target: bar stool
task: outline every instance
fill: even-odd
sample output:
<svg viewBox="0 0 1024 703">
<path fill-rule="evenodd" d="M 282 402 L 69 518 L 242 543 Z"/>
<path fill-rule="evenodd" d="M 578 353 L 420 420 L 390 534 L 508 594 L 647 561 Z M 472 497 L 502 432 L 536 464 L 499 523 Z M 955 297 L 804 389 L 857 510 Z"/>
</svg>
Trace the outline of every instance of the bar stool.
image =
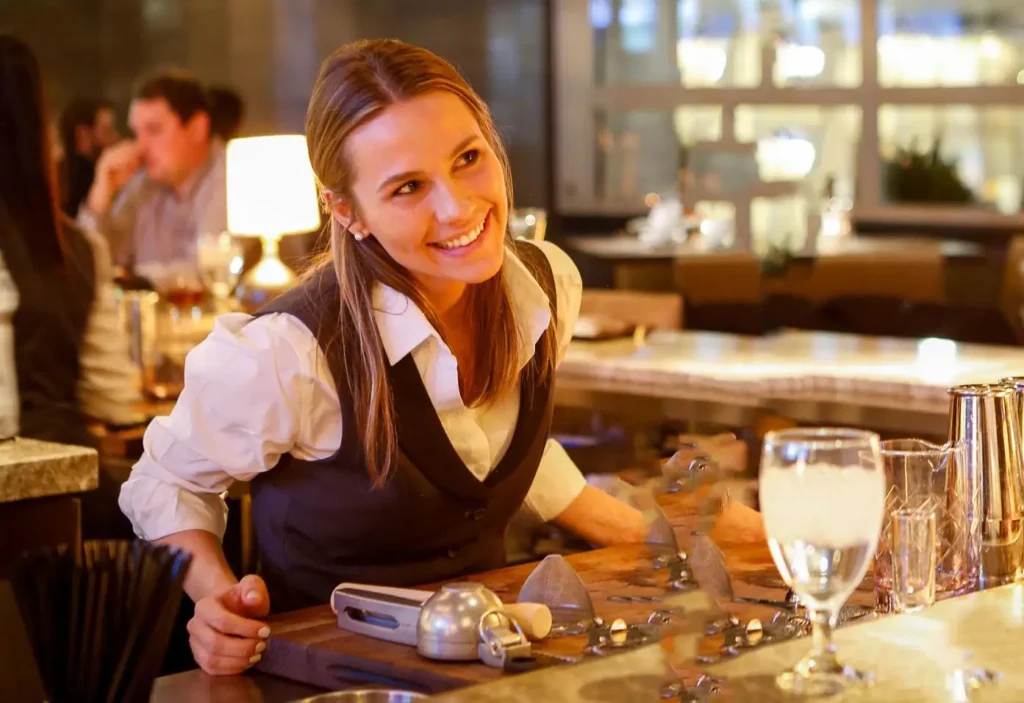
<svg viewBox="0 0 1024 703">
<path fill-rule="evenodd" d="M 812 269 L 806 295 L 819 303 L 822 328 L 833 331 L 882 336 L 916 336 L 922 331 L 915 326 L 915 305 L 942 305 L 945 299 L 945 282 L 944 261 L 939 247 L 923 245 L 909 245 L 904 249 L 893 248 L 885 251 L 846 251 L 820 255 Z"/>
<path fill-rule="evenodd" d="M 1018 343 L 1024 343 L 1024 236 L 1017 236 L 1012 239 L 1007 251 L 1007 257 L 1003 275 L 1002 290 L 1000 298 L 1000 308 Z"/>
<path fill-rule="evenodd" d="M 674 264 L 674 288 L 682 295 L 685 302 L 684 319 L 686 328 L 742 334 L 760 334 L 767 330 L 761 302 L 761 263 L 752 253 L 740 251 L 698 253 L 676 257 Z"/>
<path fill-rule="evenodd" d="M 893 250 L 883 254 L 871 252 L 845 252 L 820 256 L 814 264 L 805 293 L 810 299 L 822 302 L 846 296 L 861 296 L 884 297 L 917 302 L 942 302 L 945 297 L 945 279 L 943 258 L 939 247 L 911 247 L 905 250 Z"/>
<path fill-rule="evenodd" d="M 675 293 L 659 293 L 613 289 L 585 288 L 582 295 L 580 310 L 580 317 L 598 317 L 649 330 L 680 330 L 683 322 L 683 297 Z"/>
</svg>

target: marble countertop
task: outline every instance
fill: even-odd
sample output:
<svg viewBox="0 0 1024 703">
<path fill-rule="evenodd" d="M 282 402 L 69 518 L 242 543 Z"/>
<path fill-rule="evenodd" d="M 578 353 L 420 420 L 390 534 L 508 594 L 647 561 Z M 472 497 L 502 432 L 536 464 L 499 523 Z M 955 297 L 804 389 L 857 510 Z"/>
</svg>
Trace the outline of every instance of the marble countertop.
<svg viewBox="0 0 1024 703">
<path fill-rule="evenodd" d="M 57 495 L 82 492 L 94 489 L 98 484 L 98 454 L 95 449 L 22 438 L 0 443 L 0 503 Z"/>
<path fill-rule="evenodd" d="M 430 697 L 438 703 L 515 703 L 521 701 L 557 701 L 566 703 L 648 701 L 658 701 L 667 671 L 667 660 L 659 645 L 653 645 L 609 657 L 591 659 L 577 665 L 545 669 L 530 673 L 503 678 L 491 683 L 470 687 Z"/>
<path fill-rule="evenodd" d="M 1024 701 L 1024 670 L 1020 666 L 1020 644 L 1024 635 L 1024 584 L 1013 584 L 944 601 L 917 613 L 885 618 L 841 628 L 834 633 L 837 651 L 846 664 L 875 674 L 875 686 L 857 691 L 851 699 L 868 702 L 904 703 L 971 701 Z M 735 659 L 711 668 L 711 674 L 725 678 L 737 701 L 792 701 L 772 686 L 775 675 L 798 661 L 809 649 L 810 641 L 804 638 L 754 650 Z M 1001 674 L 1000 683 L 980 688 L 964 698 L 963 686 L 957 687 L 957 669 L 979 667 Z"/>
<path fill-rule="evenodd" d="M 883 256 L 895 253 L 904 254 L 910 251 L 920 253 L 933 253 L 946 259 L 981 258 L 985 255 L 985 248 L 977 243 L 958 240 L 944 240 L 916 237 L 887 237 L 853 237 L 841 239 L 839 244 L 819 249 L 799 251 L 794 254 L 795 258 L 802 259 L 866 255 Z M 635 235 L 613 235 L 577 236 L 567 237 L 564 241 L 567 248 L 599 258 L 617 261 L 670 260 L 678 258 L 728 251 L 702 248 L 686 242 L 665 242 L 651 243 L 642 241 Z"/>
<path fill-rule="evenodd" d="M 767 404 L 770 400 L 827 401 L 886 407 L 912 407 L 918 411 L 945 414 L 948 409 L 948 386 L 966 383 L 993 383 L 1007 376 L 1024 375 L 1024 348 L 960 344 L 940 339 L 909 340 L 817 332 L 789 331 L 763 337 L 687 331 L 653 333 L 640 343 L 630 339 L 595 342 L 574 341 L 559 369 L 559 376 L 576 384 L 613 382 L 638 394 L 662 398 L 713 397 L 746 405 Z"/>
<path fill-rule="evenodd" d="M 1024 584 L 1015 584 L 944 601 L 919 613 L 882 618 L 841 628 L 835 634 L 837 650 L 846 663 L 875 674 L 875 685 L 832 699 L 797 699 L 779 692 L 773 681 L 776 675 L 799 660 L 812 646 L 807 637 L 753 650 L 709 668 L 711 675 L 721 678 L 726 700 L 745 703 L 768 703 L 801 700 L 853 700 L 866 703 L 954 703 L 960 701 L 1024 701 L 1024 670 L 1019 665 L 1019 647 L 1024 630 Z M 454 703 L 500 703 L 525 700 L 588 701 L 658 700 L 667 668 L 666 652 L 674 652 L 681 641 L 685 646 L 692 637 L 684 636 L 611 657 L 590 659 L 579 665 L 543 670 L 445 694 L 431 699 Z M 977 666 L 1001 675 L 999 683 L 969 691 L 955 672 Z"/>
</svg>

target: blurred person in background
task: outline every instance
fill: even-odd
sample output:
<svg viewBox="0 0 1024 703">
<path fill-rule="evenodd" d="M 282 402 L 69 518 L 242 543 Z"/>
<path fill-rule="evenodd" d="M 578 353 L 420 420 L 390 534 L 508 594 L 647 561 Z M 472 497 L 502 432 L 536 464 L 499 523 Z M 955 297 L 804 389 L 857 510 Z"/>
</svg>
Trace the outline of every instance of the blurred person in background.
<svg viewBox="0 0 1024 703">
<path fill-rule="evenodd" d="M 51 142 L 52 128 L 45 110 L 39 65 L 29 46 L 9 35 L 0 36 L 0 252 L 19 295 L 19 305 L 13 319 L 16 372 L 21 416 L 20 436 L 89 447 L 94 441 L 87 428 L 87 417 L 115 425 L 137 424 L 145 418 L 136 410 L 140 398 L 126 340 L 118 326 L 109 255 L 104 239 L 82 230 L 60 212 L 56 195 L 56 166 Z M 113 536 L 125 523 L 117 512 L 116 499 L 118 488 L 101 470 L 100 489 L 82 495 L 84 536 Z"/>
<path fill-rule="evenodd" d="M 245 116 L 245 107 L 243 99 L 236 91 L 228 87 L 220 86 L 213 86 L 208 91 L 211 113 L 211 130 L 214 135 L 226 143 L 239 135 Z"/>
<path fill-rule="evenodd" d="M 102 151 L 116 144 L 121 137 L 117 129 L 113 104 L 105 99 L 89 97 L 77 97 L 68 102 L 61 114 L 58 128 L 63 157 L 60 177 L 62 210 L 70 217 L 76 216 L 92 185 L 97 161 Z"/>
<path fill-rule="evenodd" d="M 125 141 L 105 151 L 98 160 L 94 182 L 79 214 L 79 223 L 102 234 L 108 239 L 116 263 L 136 271 L 148 265 L 195 260 L 198 236 L 205 233 L 218 233 L 226 230 L 226 205 L 224 148 L 211 131 L 210 102 L 206 91 L 195 77 L 184 71 L 172 70 L 156 74 L 141 80 L 130 106 L 129 123 L 135 139 Z"/>
<path fill-rule="evenodd" d="M 59 128 L 56 122 L 51 121 L 49 125 L 49 137 L 51 153 L 53 162 L 57 165 L 58 169 L 63 168 L 64 150 L 61 142 Z"/>
</svg>

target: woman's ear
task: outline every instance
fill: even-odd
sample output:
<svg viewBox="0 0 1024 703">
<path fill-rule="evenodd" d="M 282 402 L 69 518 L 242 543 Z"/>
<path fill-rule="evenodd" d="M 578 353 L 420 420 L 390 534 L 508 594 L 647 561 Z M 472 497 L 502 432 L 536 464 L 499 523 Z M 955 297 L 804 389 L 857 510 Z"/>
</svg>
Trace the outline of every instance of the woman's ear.
<svg viewBox="0 0 1024 703">
<path fill-rule="evenodd" d="M 369 234 L 364 225 L 359 218 L 350 202 L 343 198 L 338 197 L 331 193 L 324 193 L 325 200 L 332 217 L 343 227 L 354 236 L 357 241 L 362 241 Z"/>
</svg>

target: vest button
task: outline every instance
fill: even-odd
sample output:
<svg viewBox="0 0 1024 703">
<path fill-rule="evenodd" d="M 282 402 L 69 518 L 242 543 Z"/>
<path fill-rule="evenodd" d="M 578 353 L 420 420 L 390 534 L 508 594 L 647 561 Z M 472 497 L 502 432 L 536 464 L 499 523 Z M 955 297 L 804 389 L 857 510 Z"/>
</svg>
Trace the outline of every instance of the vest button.
<svg viewBox="0 0 1024 703">
<path fill-rule="evenodd" d="M 457 550 L 454 548 L 450 548 L 447 550 L 447 554 L 449 558 L 454 558 L 457 554 Z"/>
</svg>

